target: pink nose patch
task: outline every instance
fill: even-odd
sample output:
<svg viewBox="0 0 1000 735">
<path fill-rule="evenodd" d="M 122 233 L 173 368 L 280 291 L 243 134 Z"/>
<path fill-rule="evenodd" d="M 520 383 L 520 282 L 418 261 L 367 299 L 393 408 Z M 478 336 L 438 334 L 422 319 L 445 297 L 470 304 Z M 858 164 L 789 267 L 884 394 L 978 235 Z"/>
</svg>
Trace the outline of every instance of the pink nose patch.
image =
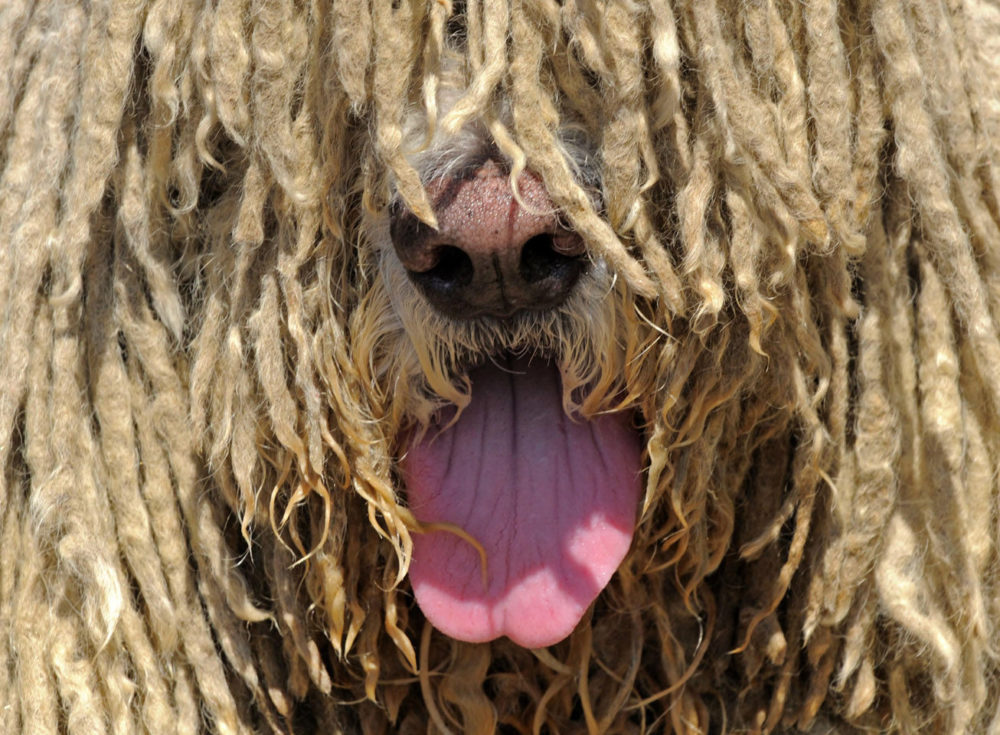
<svg viewBox="0 0 1000 735">
<path fill-rule="evenodd" d="M 411 447 L 403 465 L 411 509 L 422 523 L 452 523 L 476 539 L 486 552 L 485 578 L 480 554 L 472 544 L 450 531 L 438 530 L 415 536 L 410 578 L 419 607 L 436 628 L 461 641 L 488 641 L 504 635 L 528 649 L 551 645 L 568 636 L 624 558 L 632 538 L 640 490 L 641 441 L 623 414 L 607 415 L 588 421 L 570 419 L 562 408 L 559 374 L 553 366 L 516 360 L 502 369 L 492 365 L 472 372 L 472 401 L 452 427 L 433 427 L 424 439 Z"/>
</svg>

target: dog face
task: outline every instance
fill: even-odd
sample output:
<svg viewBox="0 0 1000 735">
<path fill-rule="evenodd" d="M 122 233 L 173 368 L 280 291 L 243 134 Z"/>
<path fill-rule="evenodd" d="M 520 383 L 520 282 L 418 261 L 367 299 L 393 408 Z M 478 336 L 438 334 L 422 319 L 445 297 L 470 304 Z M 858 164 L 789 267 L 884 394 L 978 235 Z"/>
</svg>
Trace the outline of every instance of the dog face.
<svg viewBox="0 0 1000 735">
<path fill-rule="evenodd" d="M 398 195 L 367 223 L 369 235 L 377 251 L 383 293 L 398 324 L 393 337 L 403 384 L 419 386 L 406 407 L 409 429 L 399 443 L 408 504 L 423 528 L 415 539 L 410 576 L 418 604 L 436 627 L 458 640 L 485 641 L 504 635 L 531 649 L 556 643 L 569 634 L 619 565 L 632 540 L 641 483 L 641 444 L 622 380 L 627 326 L 612 271 L 602 258 L 589 255 L 584 239 L 568 223 L 534 171 L 516 165 L 490 138 L 484 124 L 471 121 L 451 135 L 439 130 L 427 146 L 412 158 L 432 207 L 434 222 L 422 222 Z M 568 127 L 561 148 L 594 204 L 600 201 L 593 153 L 576 128 Z M 409 140 L 419 143 L 428 133 L 419 116 L 409 124 Z M 456 90 L 444 88 L 445 115 Z"/>
<path fill-rule="evenodd" d="M 563 732 L 996 731 L 1000 467 L 1000 159 L 997 152 L 1000 15 L 990 2 L 586 2 L 12 2 L 0 14 L 0 313 L 0 507 L 1 732 L 364 732 Z"/>
</svg>

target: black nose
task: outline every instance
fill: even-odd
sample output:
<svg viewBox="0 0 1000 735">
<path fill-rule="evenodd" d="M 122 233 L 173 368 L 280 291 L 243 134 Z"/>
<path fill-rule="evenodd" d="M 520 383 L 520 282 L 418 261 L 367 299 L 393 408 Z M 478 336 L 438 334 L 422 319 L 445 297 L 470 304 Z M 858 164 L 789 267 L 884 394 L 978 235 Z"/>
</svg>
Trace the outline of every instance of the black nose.
<svg viewBox="0 0 1000 735">
<path fill-rule="evenodd" d="M 393 212 L 390 230 L 395 250 L 410 277 L 432 305 L 448 317 L 464 319 L 485 315 L 505 318 L 523 310 L 545 310 L 560 305 L 567 297 L 587 265 L 584 243 L 578 234 L 563 229 L 541 181 L 531 173 L 522 173 L 517 182 L 523 207 L 514 196 L 505 173 L 491 160 L 472 174 L 451 180 L 432 182 L 428 189 L 434 200 L 439 229 L 435 231 L 404 210 Z"/>
</svg>

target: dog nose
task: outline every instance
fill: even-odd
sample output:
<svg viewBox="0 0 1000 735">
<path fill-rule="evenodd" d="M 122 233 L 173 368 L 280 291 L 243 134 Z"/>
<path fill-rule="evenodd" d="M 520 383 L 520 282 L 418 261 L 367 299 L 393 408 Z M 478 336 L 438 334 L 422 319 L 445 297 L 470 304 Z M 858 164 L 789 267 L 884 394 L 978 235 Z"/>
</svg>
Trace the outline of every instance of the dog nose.
<svg viewBox="0 0 1000 735">
<path fill-rule="evenodd" d="M 514 196 L 507 174 L 492 160 L 473 171 L 454 177 L 432 181 L 427 188 L 434 205 L 439 227 L 436 231 L 405 210 L 392 212 L 390 232 L 396 253 L 414 283 L 434 307 L 451 318 L 466 319 L 484 315 L 508 317 L 522 310 L 547 310 L 564 302 L 586 266 L 585 247 L 581 236 L 564 228 L 540 179 L 531 172 L 523 172 L 516 181 L 520 200 Z"/>
</svg>

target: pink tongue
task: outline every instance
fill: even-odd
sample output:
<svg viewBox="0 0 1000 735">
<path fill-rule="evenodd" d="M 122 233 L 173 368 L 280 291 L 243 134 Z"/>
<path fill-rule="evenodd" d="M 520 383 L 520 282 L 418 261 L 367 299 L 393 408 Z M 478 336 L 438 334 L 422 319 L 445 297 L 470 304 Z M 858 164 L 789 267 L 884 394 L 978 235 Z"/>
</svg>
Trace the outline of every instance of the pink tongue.
<svg viewBox="0 0 1000 735">
<path fill-rule="evenodd" d="M 419 606 L 435 627 L 455 639 L 484 642 L 505 635 L 528 649 L 550 645 L 567 637 L 623 559 L 631 542 L 640 488 L 640 449 L 638 436 L 622 414 L 602 416 L 592 421 L 570 420 L 563 411 L 559 375 L 553 366 L 516 360 L 503 371 L 492 365 L 472 372 L 472 400 L 456 424 L 413 445 L 403 463 L 411 510 L 422 523 L 447 522 L 458 526 L 480 542 L 487 553 L 486 585 L 479 552 L 467 541 L 446 530 L 415 535 L 410 577 Z"/>
</svg>

